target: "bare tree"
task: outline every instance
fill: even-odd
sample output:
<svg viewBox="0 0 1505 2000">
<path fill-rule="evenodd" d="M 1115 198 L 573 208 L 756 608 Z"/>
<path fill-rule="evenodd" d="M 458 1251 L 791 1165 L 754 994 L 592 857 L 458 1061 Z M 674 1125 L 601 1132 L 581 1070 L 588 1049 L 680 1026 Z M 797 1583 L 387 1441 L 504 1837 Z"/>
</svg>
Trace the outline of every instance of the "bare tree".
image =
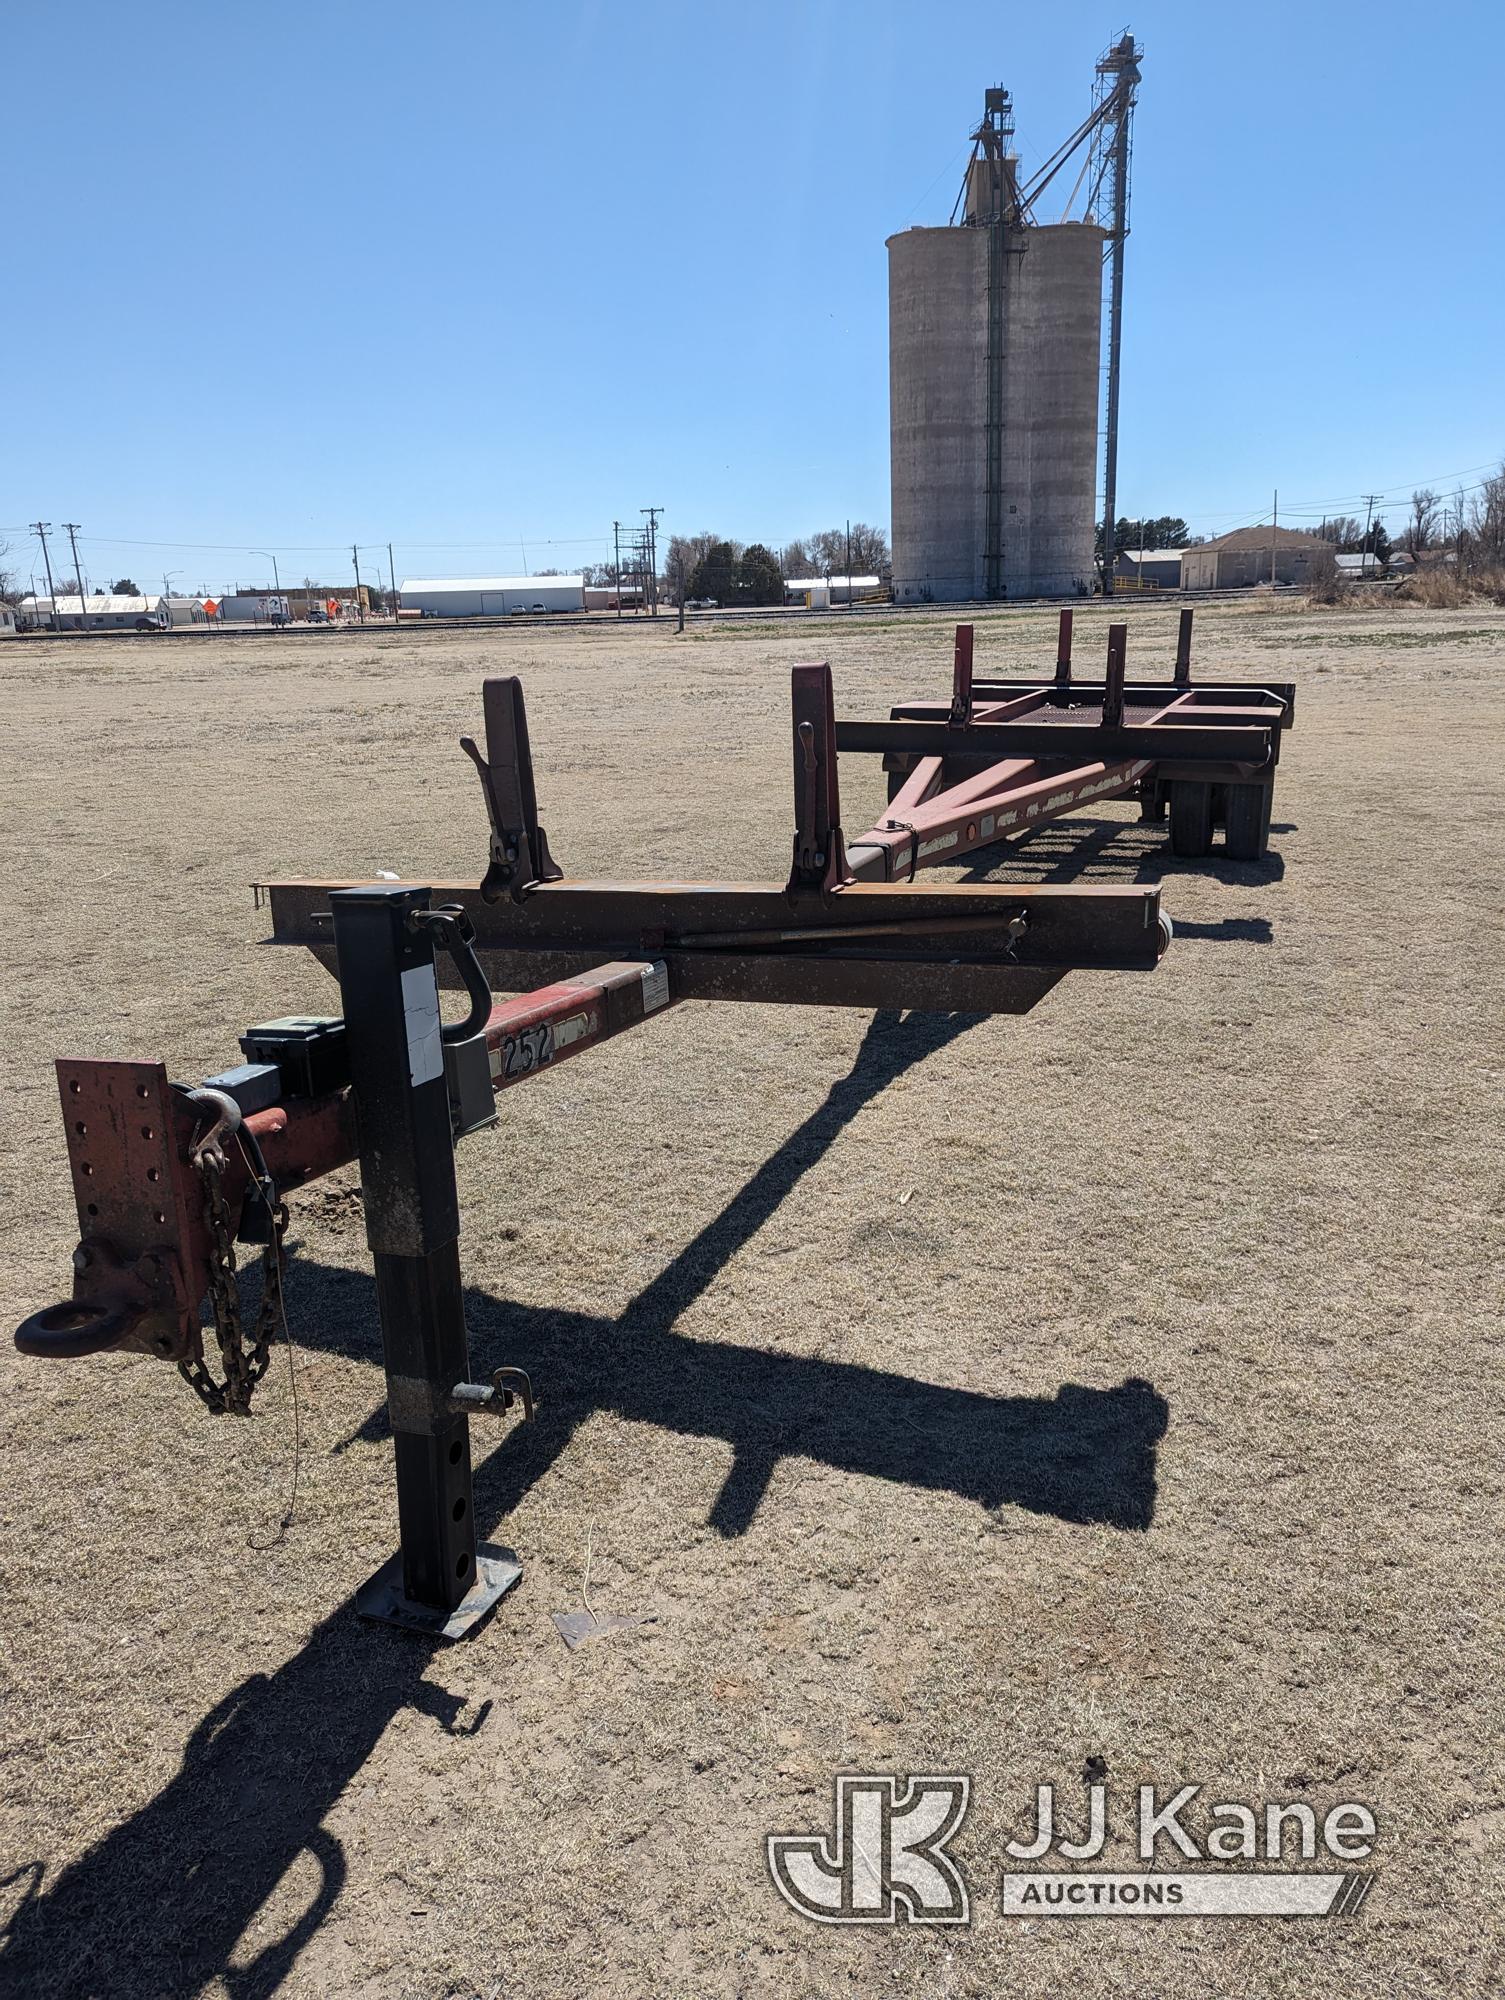
<svg viewBox="0 0 1505 2000">
<path fill-rule="evenodd" d="M 1402 544 L 1414 558 L 1433 545 L 1440 505 L 1437 495 L 1429 489 L 1417 489 L 1411 497 L 1411 513 L 1401 538 Z"/>
<path fill-rule="evenodd" d="M 857 574 L 883 574 L 891 570 L 891 554 L 887 532 L 880 528 L 861 522 L 852 524 L 851 533 L 852 565 Z"/>
<path fill-rule="evenodd" d="M 9 543 L 0 540 L 0 602 L 11 604 L 19 603 L 20 593 L 15 574 L 8 561 L 11 552 Z"/>
<path fill-rule="evenodd" d="M 713 547 L 725 540 L 710 530 L 688 536 L 670 535 L 664 559 L 663 580 L 667 594 L 676 602 L 689 592 L 691 577 Z M 740 556 L 742 544 L 731 543 L 735 555 Z"/>
<path fill-rule="evenodd" d="M 1313 531 L 1317 540 L 1328 543 L 1341 552 L 1354 552 L 1360 548 L 1364 535 L 1363 525 L 1357 517 L 1351 516 L 1325 517 Z"/>
<path fill-rule="evenodd" d="M 892 566 L 887 535 L 883 530 L 861 522 L 853 522 L 849 531 L 846 526 L 818 532 L 808 537 L 801 546 L 808 553 L 813 571 L 820 575 L 847 575 L 849 558 L 853 575 L 882 574 Z"/>
<path fill-rule="evenodd" d="M 1491 566 L 1505 564 L 1505 461 L 1499 472 L 1482 482 L 1470 499 L 1466 527 L 1471 555 Z"/>
<path fill-rule="evenodd" d="M 1334 604 L 1339 602 L 1341 594 L 1340 579 L 1334 552 L 1330 546 L 1323 546 L 1313 551 L 1307 565 L 1306 582 L 1308 601 L 1315 604 Z"/>
</svg>

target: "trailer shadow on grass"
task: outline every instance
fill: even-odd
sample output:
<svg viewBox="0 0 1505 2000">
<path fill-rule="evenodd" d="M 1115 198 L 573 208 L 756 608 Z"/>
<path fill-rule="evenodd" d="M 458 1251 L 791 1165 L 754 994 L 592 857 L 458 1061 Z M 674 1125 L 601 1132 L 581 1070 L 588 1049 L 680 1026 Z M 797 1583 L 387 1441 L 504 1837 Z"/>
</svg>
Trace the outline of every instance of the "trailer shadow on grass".
<svg viewBox="0 0 1505 2000">
<path fill-rule="evenodd" d="M 1092 872 L 1102 884 L 1172 882 L 1180 876 L 1206 877 L 1231 887 L 1254 888 L 1280 881 L 1286 868 L 1282 855 L 1272 848 L 1259 861 L 1237 862 L 1218 846 L 1206 857 L 1182 860 L 1170 852 L 1164 825 L 1078 813 L 1064 819 L 1047 822 L 1021 836 L 978 850 L 963 879 L 970 882 L 1069 883 Z M 1218 929 L 1216 936 L 1270 941 L 1268 919 L 1242 921 L 1264 925 L 1263 936 L 1241 929 Z M 1214 935 L 1211 927 L 1190 931 L 1177 921 L 1177 930 L 1196 935 Z"/>
<path fill-rule="evenodd" d="M 792 1452 L 839 1469 L 1125 1530 L 1147 1529 L 1154 1513 L 1157 1447 L 1169 1414 L 1163 1398 L 1143 1380 L 1105 1391 L 1066 1384 L 1055 1397 L 1012 1397 L 946 1389 L 877 1369 L 678 1337 L 673 1321 L 703 1293 L 861 1109 L 902 1072 L 968 1030 L 975 1017 L 875 1017 L 851 1073 L 617 1319 L 520 1307 L 473 1290 L 466 1300 L 477 1364 L 503 1360 L 530 1366 L 546 1395 L 534 1423 L 510 1432 L 475 1469 L 476 1521 L 484 1539 L 556 1460 L 581 1422 L 602 1409 L 681 1433 L 726 1439 L 735 1462 L 710 1517 L 724 1535 L 747 1529 L 781 1454 Z M 161 1792 L 41 1890 L 39 1862 L 9 1878 L 22 1897 L 0 1956 L 0 1986 L 19 1993 L 130 1993 L 185 2000 L 217 1976 L 233 2000 L 259 2000 L 276 1992 L 337 1902 L 347 1874 L 344 1850 L 322 1823 L 402 1708 L 416 1707 L 452 1733 L 465 1733 L 458 1700 L 424 1680 L 429 1645 L 409 1635 L 358 1624 L 346 1600 L 279 1670 L 243 1681 L 193 1731 L 177 1774 Z M 374 1284 L 324 1265 L 295 1263 L 299 1327 L 324 1330 L 313 1343 L 376 1361 Z M 295 1923 L 259 1949 L 240 1942 L 288 1869 L 302 1860 L 317 1883 Z M 384 1406 L 355 1435 L 384 1435 Z"/>
</svg>

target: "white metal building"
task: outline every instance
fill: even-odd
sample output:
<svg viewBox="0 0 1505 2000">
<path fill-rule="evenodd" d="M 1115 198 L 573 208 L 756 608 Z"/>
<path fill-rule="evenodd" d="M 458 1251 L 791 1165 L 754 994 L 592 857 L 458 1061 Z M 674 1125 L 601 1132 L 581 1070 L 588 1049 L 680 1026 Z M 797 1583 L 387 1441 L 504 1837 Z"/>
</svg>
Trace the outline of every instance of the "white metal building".
<svg viewBox="0 0 1505 2000">
<path fill-rule="evenodd" d="M 451 579 L 404 579 L 399 591 L 403 612 L 419 611 L 426 616 L 495 616 L 534 611 L 583 611 L 586 605 L 582 575 Z"/>
<path fill-rule="evenodd" d="M 165 599 L 158 595 L 125 596 L 92 594 L 81 600 L 77 594 L 59 594 L 55 599 L 42 596 L 28 596 L 21 601 L 19 615 L 30 627 L 65 630 L 166 629 L 170 622 Z"/>
<path fill-rule="evenodd" d="M 865 597 L 878 596 L 882 591 L 882 580 L 878 575 L 849 577 L 845 576 L 794 578 L 785 578 L 785 600 L 794 603 L 808 602 L 813 593 L 818 601 L 823 596 L 826 603 L 847 603 L 855 597 L 859 602 Z"/>
</svg>

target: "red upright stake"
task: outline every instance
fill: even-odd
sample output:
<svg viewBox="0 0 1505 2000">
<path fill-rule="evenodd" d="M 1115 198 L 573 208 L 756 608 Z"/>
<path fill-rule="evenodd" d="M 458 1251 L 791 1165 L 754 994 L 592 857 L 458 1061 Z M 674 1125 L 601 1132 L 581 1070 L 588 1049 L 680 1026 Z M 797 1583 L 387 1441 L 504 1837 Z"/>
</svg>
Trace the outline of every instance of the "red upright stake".
<svg viewBox="0 0 1505 2000">
<path fill-rule="evenodd" d="M 1124 689 L 1126 666 L 1127 624 L 1110 625 L 1102 717 L 1103 727 L 1122 728 L 1124 717 Z"/>
<path fill-rule="evenodd" d="M 952 723 L 963 726 L 970 721 L 972 710 L 974 627 L 970 624 L 956 626 L 955 636 L 953 687 L 951 714 Z"/>
<path fill-rule="evenodd" d="M 1055 684 L 1060 689 L 1070 689 L 1072 671 L 1071 664 L 1073 614 L 1070 608 L 1060 611 Z"/>
<path fill-rule="evenodd" d="M 1180 611 L 1177 649 L 1175 658 L 1174 683 L 1179 687 L 1189 687 L 1191 679 L 1191 642 L 1193 610 L 1190 606 Z"/>
</svg>

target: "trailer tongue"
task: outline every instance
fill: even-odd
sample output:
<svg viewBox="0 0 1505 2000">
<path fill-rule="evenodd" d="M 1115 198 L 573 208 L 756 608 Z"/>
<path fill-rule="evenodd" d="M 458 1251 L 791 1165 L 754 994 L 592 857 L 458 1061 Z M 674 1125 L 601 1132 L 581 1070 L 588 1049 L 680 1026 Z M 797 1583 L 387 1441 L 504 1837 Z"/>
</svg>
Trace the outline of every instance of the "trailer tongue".
<svg viewBox="0 0 1505 2000">
<path fill-rule="evenodd" d="M 281 1326 L 285 1197 L 320 1176 L 359 1159 L 369 1248 L 373 1252 L 397 1473 L 400 1551 L 363 1592 L 365 1613 L 450 1638 L 470 1629 L 519 1575 L 509 1555 L 476 1547 L 470 1500 L 469 1417 L 532 1408 L 532 1384 L 516 1369 L 471 1383 L 461 1292 L 454 1143 L 496 1122 L 496 1096 L 692 1000 L 1025 1013 L 1071 968 L 1152 969 L 1169 939 L 1157 886 L 898 885 L 886 878 L 942 857 L 914 837 L 907 857 L 880 830 L 848 848 L 842 835 L 830 669 L 814 665 L 793 670 L 795 834 L 786 884 L 570 882 L 553 862 L 538 815 L 521 686 L 514 678 L 485 683 L 485 754 L 472 743 L 492 831 L 483 885 L 287 881 L 264 884 L 275 942 L 307 946 L 340 981 L 339 1017 L 289 1016 L 246 1029 L 237 1062 L 195 1087 L 175 1084 L 162 1063 L 59 1061 L 57 1071 L 79 1218 L 72 1298 L 30 1316 L 14 1336 L 23 1353 L 59 1359 L 126 1349 L 173 1361 L 210 1411 L 246 1413 Z M 236 1244 L 259 1253 L 264 1281 L 254 1325 L 244 1324 L 236 1275 Z M 441 1015 L 439 984 L 464 987 L 470 1004 L 461 1019 Z M 218 1375 L 205 1355 L 205 1302 L 218 1349 Z M 967 757 L 988 722 L 962 718 Z M 989 767 L 981 795 L 995 818 L 996 771 Z"/>
</svg>

